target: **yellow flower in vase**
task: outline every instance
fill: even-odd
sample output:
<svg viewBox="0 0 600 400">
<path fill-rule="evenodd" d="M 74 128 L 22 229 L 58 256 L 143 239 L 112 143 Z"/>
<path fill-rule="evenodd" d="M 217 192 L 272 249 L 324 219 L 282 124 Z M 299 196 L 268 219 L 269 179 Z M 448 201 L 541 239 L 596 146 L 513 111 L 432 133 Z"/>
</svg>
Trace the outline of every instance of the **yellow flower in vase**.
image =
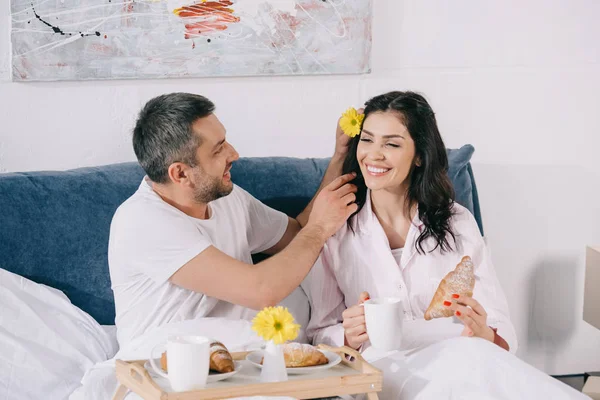
<svg viewBox="0 0 600 400">
<path fill-rule="evenodd" d="M 364 118 L 364 114 L 359 114 L 356 109 L 350 108 L 345 112 L 343 113 L 339 123 L 341 128 L 344 133 L 350 137 L 355 137 L 360 133 L 361 125 Z"/>
<path fill-rule="evenodd" d="M 287 308 L 279 306 L 277 307 L 267 307 L 260 311 L 253 320 L 252 329 L 261 337 L 267 341 L 272 341 L 276 344 L 282 344 L 287 341 L 294 340 L 298 335 L 300 325 L 296 324 L 293 317 Z"/>
</svg>

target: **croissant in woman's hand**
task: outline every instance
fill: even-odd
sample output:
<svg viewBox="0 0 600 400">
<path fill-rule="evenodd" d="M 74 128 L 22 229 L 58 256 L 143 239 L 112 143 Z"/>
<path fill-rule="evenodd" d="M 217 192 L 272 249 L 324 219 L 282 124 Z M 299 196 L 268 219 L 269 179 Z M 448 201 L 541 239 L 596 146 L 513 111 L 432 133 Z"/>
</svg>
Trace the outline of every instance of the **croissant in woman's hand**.
<svg viewBox="0 0 600 400">
<path fill-rule="evenodd" d="M 448 309 L 446 305 L 451 299 L 451 294 L 459 294 L 463 297 L 472 297 L 475 283 L 474 265 L 470 257 L 466 256 L 461 259 L 459 264 L 443 278 L 439 285 L 429 306 L 425 313 L 424 318 L 429 321 L 434 318 L 449 317 L 453 315 L 454 310 Z"/>
</svg>

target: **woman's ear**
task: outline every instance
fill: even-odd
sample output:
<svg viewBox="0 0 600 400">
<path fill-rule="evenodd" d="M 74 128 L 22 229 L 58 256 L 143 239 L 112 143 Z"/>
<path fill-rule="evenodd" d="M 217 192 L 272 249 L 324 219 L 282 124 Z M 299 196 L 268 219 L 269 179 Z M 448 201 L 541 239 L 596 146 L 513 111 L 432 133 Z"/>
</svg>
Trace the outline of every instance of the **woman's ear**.
<svg viewBox="0 0 600 400">
<path fill-rule="evenodd" d="M 422 165 L 421 158 L 418 156 L 416 156 L 415 159 L 415 166 L 420 167 Z"/>
</svg>

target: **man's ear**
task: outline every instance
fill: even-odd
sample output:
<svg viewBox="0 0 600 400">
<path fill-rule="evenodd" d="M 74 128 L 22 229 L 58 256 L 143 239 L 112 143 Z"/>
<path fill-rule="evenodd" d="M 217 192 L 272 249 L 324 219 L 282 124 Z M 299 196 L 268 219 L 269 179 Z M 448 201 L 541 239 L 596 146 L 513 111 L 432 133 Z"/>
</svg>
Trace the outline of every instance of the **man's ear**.
<svg viewBox="0 0 600 400">
<path fill-rule="evenodd" d="M 179 162 L 175 162 L 170 165 L 168 169 L 168 173 L 169 179 L 172 183 L 179 184 L 183 184 L 185 185 L 191 182 L 191 168 L 187 165 L 183 163 Z"/>
</svg>

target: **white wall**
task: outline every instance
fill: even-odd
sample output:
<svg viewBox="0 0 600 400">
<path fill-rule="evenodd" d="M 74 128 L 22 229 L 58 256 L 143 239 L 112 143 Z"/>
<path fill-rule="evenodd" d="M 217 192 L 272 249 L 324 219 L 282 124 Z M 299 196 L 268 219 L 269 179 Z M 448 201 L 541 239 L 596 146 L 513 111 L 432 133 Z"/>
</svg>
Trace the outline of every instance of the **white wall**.
<svg viewBox="0 0 600 400">
<path fill-rule="evenodd" d="M 498 274 L 506 291 L 520 341 L 520 357 L 552 374 L 580 373 L 587 370 L 600 370 L 600 332 L 582 321 L 584 245 L 600 242 L 600 164 L 596 159 L 600 144 L 600 2 L 594 0 L 530 1 L 461 1 L 375 0 L 372 74 L 364 76 L 250 78 L 149 81 L 126 81 L 11 84 L 8 41 L 8 1 L 0 5 L 0 172 L 68 168 L 134 160 L 129 135 L 137 110 L 151 96 L 172 91 L 192 91 L 206 95 L 217 103 L 218 114 L 228 128 L 229 139 L 243 156 L 279 155 L 305 157 L 329 155 L 333 147 L 333 130 L 339 113 L 350 105 L 359 106 L 367 97 L 392 89 L 414 89 L 427 95 L 437 113 L 441 130 L 449 148 L 472 142 L 477 149 L 473 161 L 482 203 L 485 229 L 490 242 Z"/>
</svg>

